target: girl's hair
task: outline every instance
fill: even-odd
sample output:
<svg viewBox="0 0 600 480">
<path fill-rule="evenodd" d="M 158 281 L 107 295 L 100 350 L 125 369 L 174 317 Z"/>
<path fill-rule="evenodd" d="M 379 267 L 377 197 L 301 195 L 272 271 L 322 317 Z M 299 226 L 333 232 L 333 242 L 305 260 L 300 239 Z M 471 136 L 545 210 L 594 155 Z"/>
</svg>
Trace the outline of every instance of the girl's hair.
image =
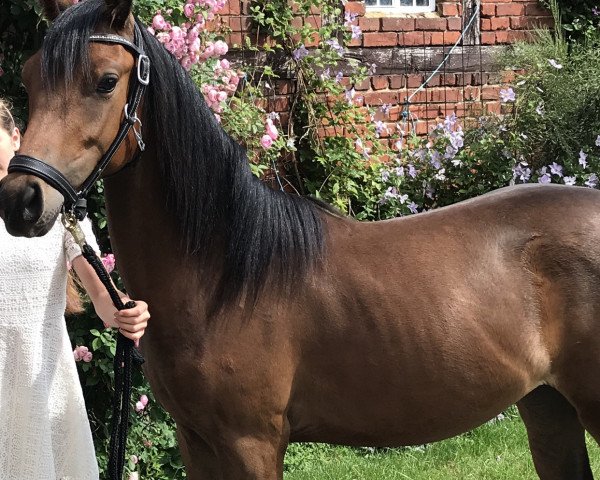
<svg viewBox="0 0 600 480">
<path fill-rule="evenodd" d="M 70 270 L 68 272 L 66 292 L 66 304 L 65 315 L 75 315 L 83 313 L 84 310 L 80 287 L 77 280 L 74 275 L 74 271 Z"/>
<path fill-rule="evenodd" d="M 13 117 L 11 113 L 11 106 L 8 101 L 5 100 L 0 97 L 0 128 L 2 128 L 11 134 L 16 125 Z"/>
</svg>

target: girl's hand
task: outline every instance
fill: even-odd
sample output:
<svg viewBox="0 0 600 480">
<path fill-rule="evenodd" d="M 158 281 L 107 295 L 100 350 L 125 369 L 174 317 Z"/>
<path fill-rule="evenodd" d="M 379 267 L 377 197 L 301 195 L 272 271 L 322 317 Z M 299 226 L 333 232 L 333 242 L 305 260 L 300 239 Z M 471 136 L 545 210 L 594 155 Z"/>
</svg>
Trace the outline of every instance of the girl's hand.
<svg viewBox="0 0 600 480">
<path fill-rule="evenodd" d="M 140 300 L 135 300 L 136 306 L 130 309 L 125 309 L 114 313 L 114 327 L 118 328 L 121 333 L 126 337 L 134 341 L 137 345 L 140 339 L 143 335 L 150 316 L 147 303 Z M 122 299 L 123 303 L 127 303 L 130 299 L 126 297 Z"/>
</svg>

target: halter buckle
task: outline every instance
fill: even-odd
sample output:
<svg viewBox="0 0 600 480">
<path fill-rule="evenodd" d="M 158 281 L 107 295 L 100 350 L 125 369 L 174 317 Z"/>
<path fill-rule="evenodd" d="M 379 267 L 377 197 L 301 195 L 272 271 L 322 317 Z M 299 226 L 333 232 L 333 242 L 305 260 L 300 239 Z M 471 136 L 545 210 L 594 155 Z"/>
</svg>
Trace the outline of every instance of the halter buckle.
<svg viewBox="0 0 600 480">
<path fill-rule="evenodd" d="M 138 57 L 137 66 L 137 78 L 139 83 L 144 86 L 148 86 L 150 79 L 150 61 L 148 56 L 144 54 L 140 54 Z"/>
</svg>

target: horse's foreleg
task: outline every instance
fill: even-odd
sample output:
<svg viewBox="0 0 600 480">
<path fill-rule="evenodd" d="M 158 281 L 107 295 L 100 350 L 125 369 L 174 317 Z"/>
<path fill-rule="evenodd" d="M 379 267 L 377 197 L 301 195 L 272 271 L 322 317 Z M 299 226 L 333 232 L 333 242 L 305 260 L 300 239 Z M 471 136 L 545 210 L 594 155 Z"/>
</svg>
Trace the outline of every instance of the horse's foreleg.
<svg viewBox="0 0 600 480">
<path fill-rule="evenodd" d="M 283 480 L 283 461 L 289 437 L 289 432 L 287 426 L 283 430 L 277 433 L 272 431 L 268 432 L 243 433 L 228 432 L 221 444 L 217 448 L 220 466 L 223 480 Z"/>
<path fill-rule="evenodd" d="M 215 452 L 210 447 L 197 433 L 190 429 L 177 424 L 177 435 L 180 451 L 186 468 L 187 478 L 191 480 L 220 480 L 224 479 L 220 470 Z"/>
<path fill-rule="evenodd" d="M 534 464 L 537 472 L 541 480 L 593 480 L 586 448 L 584 430 L 578 418 L 576 410 L 560 393 L 550 386 L 540 386 L 519 401 L 517 405 L 526 427 Z"/>
</svg>

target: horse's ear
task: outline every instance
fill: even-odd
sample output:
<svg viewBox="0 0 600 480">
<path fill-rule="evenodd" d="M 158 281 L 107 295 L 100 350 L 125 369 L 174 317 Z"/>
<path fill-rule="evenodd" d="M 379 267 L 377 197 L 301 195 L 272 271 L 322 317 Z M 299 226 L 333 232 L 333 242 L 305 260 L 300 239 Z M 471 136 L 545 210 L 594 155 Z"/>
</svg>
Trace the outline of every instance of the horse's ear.
<svg viewBox="0 0 600 480">
<path fill-rule="evenodd" d="M 117 30 L 121 30 L 125 25 L 131 12 L 132 4 L 132 0 L 105 0 L 107 7 L 108 14 L 112 27 Z"/>
<path fill-rule="evenodd" d="M 69 0 L 39 0 L 43 10 L 44 17 L 50 21 L 54 21 L 60 14 L 74 3 L 73 1 Z"/>
</svg>

